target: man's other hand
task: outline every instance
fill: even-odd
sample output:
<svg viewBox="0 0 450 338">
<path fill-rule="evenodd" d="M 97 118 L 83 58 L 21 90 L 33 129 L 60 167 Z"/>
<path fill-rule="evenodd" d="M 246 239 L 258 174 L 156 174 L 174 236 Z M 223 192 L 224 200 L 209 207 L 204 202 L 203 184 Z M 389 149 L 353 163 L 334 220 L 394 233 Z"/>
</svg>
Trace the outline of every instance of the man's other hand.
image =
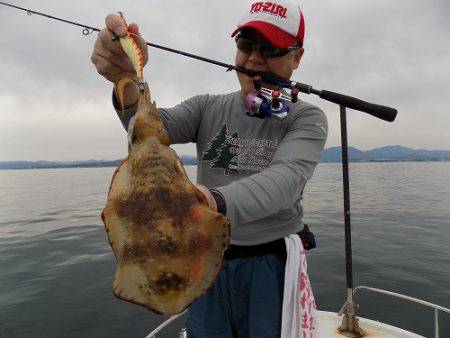
<svg viewBox="0 0 450 338">
<path fill-rule="evenodd" d="M 196 188 L 202 192 L 207 200 L 209 208 L 215 211 L 217 211 L 217 204 L 214 197 L 213 196 L 210 191 L 206 186 L 200 185 L 196 185 Z"/>
</svg>

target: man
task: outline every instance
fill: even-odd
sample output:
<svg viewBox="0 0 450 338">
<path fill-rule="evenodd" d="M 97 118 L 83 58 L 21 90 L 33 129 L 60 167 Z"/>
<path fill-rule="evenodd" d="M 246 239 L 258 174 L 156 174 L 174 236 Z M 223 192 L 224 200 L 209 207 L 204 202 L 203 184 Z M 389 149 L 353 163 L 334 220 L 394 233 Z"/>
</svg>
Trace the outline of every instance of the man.
<svg viewBox="0 0 450 338">
<path fill-rule="evenodd" d="M 295 104 L 289 104 L 290 112 L 287 118 L 281 121 L 250 117 L 246 114 L 245 99 L 254 88 L 253 79 L 242 73 L 237 73 L 241 90 L 228 94 L 195 96 L 172 108 L 159 110 L 164 125 L 169 134 L 171 144 L 196 142 L 198 156 L 197 179 L 199 189 L 205 194 L 211 208 L 226 215 L 231 225 L 231 246 L 226 252 L 220 274 L 210 290 L 190 307 L 187 324 L 188 338 L 234 337 L 269 338 L 280 337 L 286 255 L 283 238 L 303 231 L 301 199 L 304 187 L 321 158 L 327 135 L 327 119 L 323 112 L 316 107 L 300 100 Z M 279 0 L 269 2 L 253 1 L 233 34 L 237 45 L 235 65 L 256 71 L 270 72 L 288 80 L 299 65 L 304 51 L 303 47 L 305 26 L 302 13 L 295 0 Z M 112 40 L 113 33 L 120 36 L 125 34 L 125 28 L 116 15 L 110 14 L 106 19 L 106 27 L 101 31 L 95 44 L 92 59 L 99 73 L 113 83 L 122 77 L 132 75 L 132 67 L 117 41 Z M 138 91 L 133 84 L 126 88 L 125 113 L 119 115 L 125 128 L 134 114 Z M 147 47 L 141 38 L 137 40 L 146 61 L 148 57 Z M 133 24 L 128 28 L 139 35 L 137 24 Z M 113 99 L 117 111 L 117 100 Z"/>
</svg>

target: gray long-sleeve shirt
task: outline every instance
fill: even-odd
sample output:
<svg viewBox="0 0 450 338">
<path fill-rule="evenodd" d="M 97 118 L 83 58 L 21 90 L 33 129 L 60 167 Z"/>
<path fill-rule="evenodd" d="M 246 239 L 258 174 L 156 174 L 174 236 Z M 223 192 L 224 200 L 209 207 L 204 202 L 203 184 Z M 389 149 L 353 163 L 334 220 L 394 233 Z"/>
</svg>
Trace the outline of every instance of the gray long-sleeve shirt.
<svg viewBox="0 0 450 338">
<path fill-rule="evenodd" d="M 290 104 L 290 112 L 286 120 L 262 119 L 247 116 L 244 100 L 238 91 L 223 95 L 201 95 L 193 97 L 172 108 L 158 108 L 171 144 L 196 142 L 198 159 L 197 174 L 197 183 L 219 190 L 224 197 L 227 207 L 227 216 L 231 225 L 231 243 L 238 245 L 253 245 L 268 242 L 302 230 L 303 226 L 302 222 L 303 210 L 301 204 L 303 189 L 321 158 L 328 132 L 327 117 L 319 108 L 300 100 L 295 104 Z M 135 106 L 118 115 L 125 128 L 136 111 Z"/>
</svg>

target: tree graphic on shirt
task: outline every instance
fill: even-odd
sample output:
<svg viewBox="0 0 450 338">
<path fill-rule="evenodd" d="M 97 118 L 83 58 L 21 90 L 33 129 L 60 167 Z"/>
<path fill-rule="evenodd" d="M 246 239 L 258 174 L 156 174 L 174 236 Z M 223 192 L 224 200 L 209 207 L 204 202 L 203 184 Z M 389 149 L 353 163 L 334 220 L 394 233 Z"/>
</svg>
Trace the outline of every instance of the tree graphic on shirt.
<svg viewBox="0 0 450 338">
<path fill-rule="evenodd" d="M 224 124 L 221 129 L 219 133 L 214 137 L 210 143 L 208 148 L 204 154 L 202 158 L 204 160 L 214 160 L 219 154 L 219 150 L 220 148 L 224 143 L 228 136 L 227 126 L 228 125 Z"/>
<path fill-rule="evenodd" d="M 221 147 L 217 150 L 218 155 L 211 163 L 210 168 L 221 168 L 225 169 L 224 176 L 228 176 L 229 172 L 234 172 L 232 173 L 241 174 L 237 169 L 237 164 L 235 155 L 231 153 L 230 148 L 234 147 L 229 140 L 239 138 L 236 131 L 234 134 L 227 138 Z"/>
</svg>

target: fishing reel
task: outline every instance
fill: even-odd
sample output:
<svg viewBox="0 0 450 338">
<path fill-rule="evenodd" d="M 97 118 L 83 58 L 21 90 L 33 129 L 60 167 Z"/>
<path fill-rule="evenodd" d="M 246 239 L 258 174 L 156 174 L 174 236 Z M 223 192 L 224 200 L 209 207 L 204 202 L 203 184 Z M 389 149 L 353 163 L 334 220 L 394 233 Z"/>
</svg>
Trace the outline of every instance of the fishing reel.
<svg viewBox="0 0 450 338">
<path fill-rule="evenodd" d="M 298 100 L 299 89 L 296 87 L 294 82 L 291 83 L 287 82 L 276 82 L 278 89 L 274 90 L 262 87 L 262 80 L 260 76 L 254 76 L 253 79 L 255 90 L 249 93 L 246 98 L 245 106 L 248 110 L 247 115 L 251 117 L 264 118 L 273 118 L 277 120 L 282 120 L 286 118 L 289 112 L 288 102 L 296 103 Z M 290 95 L 287 94 L 281 91 L 283 89 L 290 89 Z"/>
</svg>

